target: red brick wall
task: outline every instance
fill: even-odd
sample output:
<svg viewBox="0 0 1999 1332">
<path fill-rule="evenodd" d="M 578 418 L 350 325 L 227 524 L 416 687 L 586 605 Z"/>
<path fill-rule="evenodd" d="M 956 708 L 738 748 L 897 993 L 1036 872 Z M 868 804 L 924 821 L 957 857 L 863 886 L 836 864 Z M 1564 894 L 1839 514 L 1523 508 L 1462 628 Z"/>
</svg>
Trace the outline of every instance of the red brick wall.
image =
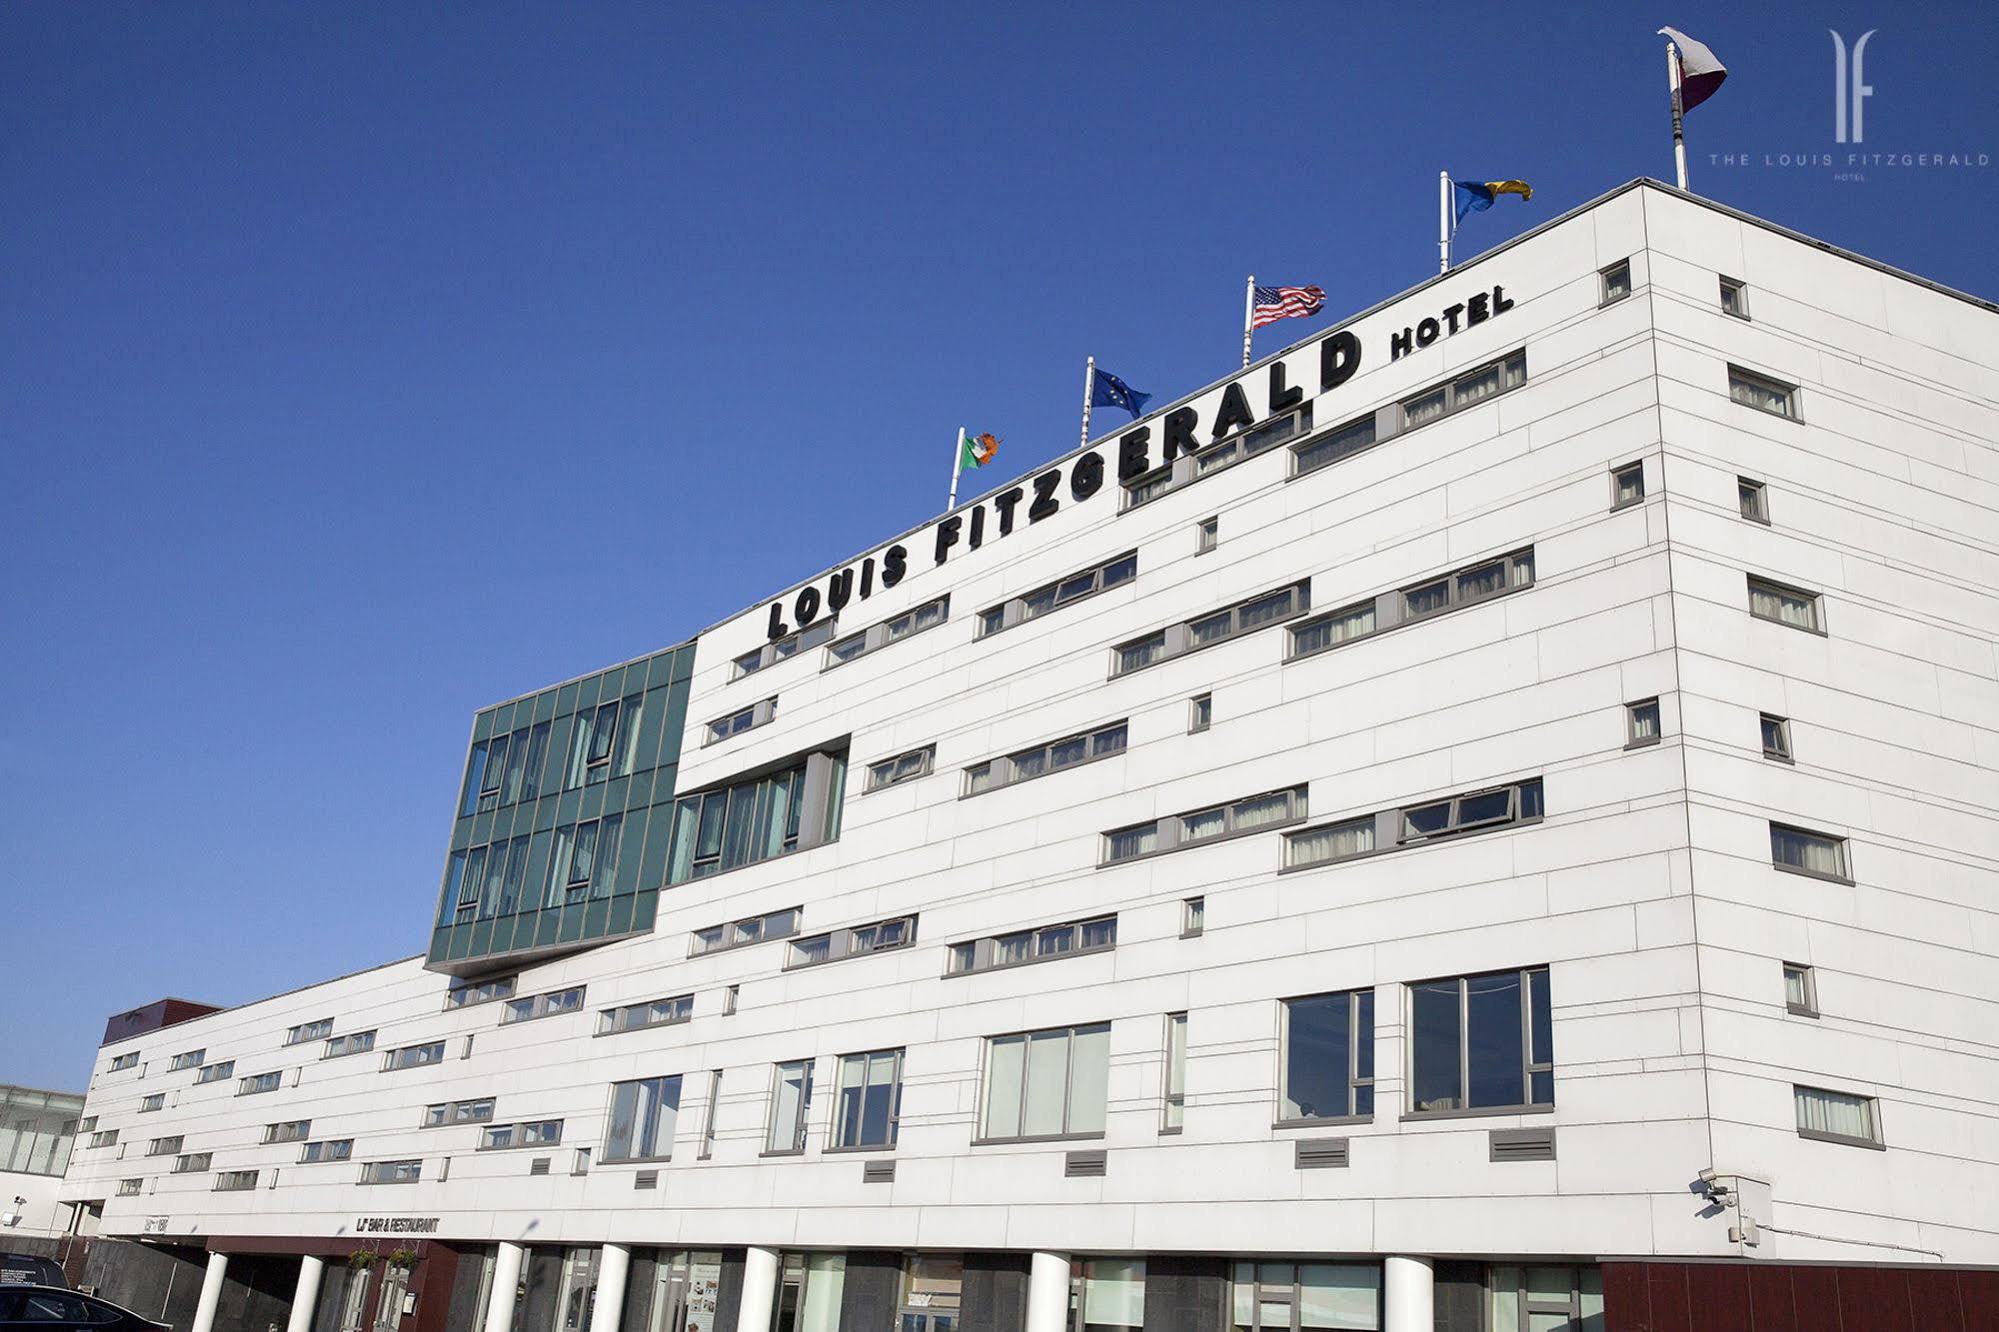
<svg viewBox="0 0 1999 1332">
<path fill-rule="evenodd" d="M 1609 1262 L 1603 1264 L 1606 1332 L 1999 1332 L 1999 1271 L 1916 1267 L 1847 1267 L 1744 1263 Z"/>
</svg>

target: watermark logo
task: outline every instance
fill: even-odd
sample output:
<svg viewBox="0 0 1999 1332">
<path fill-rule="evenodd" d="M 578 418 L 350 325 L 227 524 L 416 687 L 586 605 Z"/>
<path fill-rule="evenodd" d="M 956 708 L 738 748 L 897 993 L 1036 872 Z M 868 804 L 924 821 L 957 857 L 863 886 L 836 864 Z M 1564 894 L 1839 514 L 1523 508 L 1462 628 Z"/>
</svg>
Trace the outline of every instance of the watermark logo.
<svg viewBox="0 0 1999 1332">
<path fill-rule="evenodd" d="M 1828 30 L 1834 43 L 1835 121 L 1835 140 L 1841 144 L 1864 142 L 1863 122 L 1864 102 L 1875 90 L 1863 80 L 1864 53 L 1867 43 L 1879 29 L 1872 29 L 1861 35 L 1854 44 L 1850 56 L 1843 35 L 1838 30 Z"/>
</svg>

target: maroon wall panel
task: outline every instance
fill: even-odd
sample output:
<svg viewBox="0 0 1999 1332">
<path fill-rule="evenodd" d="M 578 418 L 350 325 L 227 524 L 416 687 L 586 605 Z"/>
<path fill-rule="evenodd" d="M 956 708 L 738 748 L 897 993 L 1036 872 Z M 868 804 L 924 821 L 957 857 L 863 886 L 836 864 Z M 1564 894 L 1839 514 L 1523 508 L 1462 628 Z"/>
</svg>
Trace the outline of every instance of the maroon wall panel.
<svg viewBox="0 0 1999 1332">
<path fill-rule="evenodd" d="M 1606 1332 L 1999 1332 L 1999 1271 L 1926 1267 L 1800 1265 L 1747 1262 L 1708 1263 L 1613 1261 L 1603 1264 Z"/>
</svg>

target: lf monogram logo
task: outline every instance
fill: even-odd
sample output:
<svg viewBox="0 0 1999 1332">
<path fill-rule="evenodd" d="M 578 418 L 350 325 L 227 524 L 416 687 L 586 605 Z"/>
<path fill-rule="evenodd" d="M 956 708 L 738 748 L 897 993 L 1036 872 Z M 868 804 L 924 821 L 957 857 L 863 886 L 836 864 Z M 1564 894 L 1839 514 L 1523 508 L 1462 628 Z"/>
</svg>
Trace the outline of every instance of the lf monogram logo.
<svg viewBox="0 0 1999 1332">
<path fill-rule="evenodd" d="M 1875 91 L 1864 81 L 1863 66 L 1865 45 L 1877 30 L 1869 30 L 1855 42 L 1851 54 L 1851 75 L 1849 79 L 1849 55 L 1843 36 L 1836 30 L 1829 30 L 1835 46 L 1835 115 L 1836 143 L 1863 143 L 1863 117 L 1864 101 Z M 1849 106 L 1851 123 L 1851 134 L 1849 139 Z"/>
</svg>

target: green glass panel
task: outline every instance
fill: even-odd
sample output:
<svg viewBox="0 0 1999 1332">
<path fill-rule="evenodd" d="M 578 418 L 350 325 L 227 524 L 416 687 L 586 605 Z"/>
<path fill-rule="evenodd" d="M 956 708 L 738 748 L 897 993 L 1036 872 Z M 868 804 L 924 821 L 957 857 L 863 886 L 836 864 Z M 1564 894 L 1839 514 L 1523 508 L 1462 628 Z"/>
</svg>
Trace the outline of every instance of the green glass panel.
<svg viewBox="0 0 1999 1332">
<path fill-rule="evenodd" d="M 581 937 L 588 938 L 602 937 L 609 930 L 610 899 L 599 898 L 588 901 L 584 912 L 581 928 Z"/>
<path fill-rule="evenodd" d="M 657 889 L 647 889 L 636 895 L 633 928 L 637 931 L 650 931 L 654 925 L 657 905 Z"/>
<path fill-rule="evenodd" d="M 609 899 L 609 913 L 606 925 L 606 932 L 613 935 L 626 933 L 631 930 L 635 911 L 636 899 L 634 894 L 626 893 Z"/>
<path fill-rule="evenodd" d="M 572 713 L 576 710 L 576 703 L 579 686 L 575 681 L 558 688 L 555 715 L 559 717 Z"/>
<path fill-rule="evenodd" d="M 552 689 L 543 692 L 534 698 L 533 719 L 537 722 L 550 720 L 555 716 L 558 697 L 558 691 Z"/>
</svg>

